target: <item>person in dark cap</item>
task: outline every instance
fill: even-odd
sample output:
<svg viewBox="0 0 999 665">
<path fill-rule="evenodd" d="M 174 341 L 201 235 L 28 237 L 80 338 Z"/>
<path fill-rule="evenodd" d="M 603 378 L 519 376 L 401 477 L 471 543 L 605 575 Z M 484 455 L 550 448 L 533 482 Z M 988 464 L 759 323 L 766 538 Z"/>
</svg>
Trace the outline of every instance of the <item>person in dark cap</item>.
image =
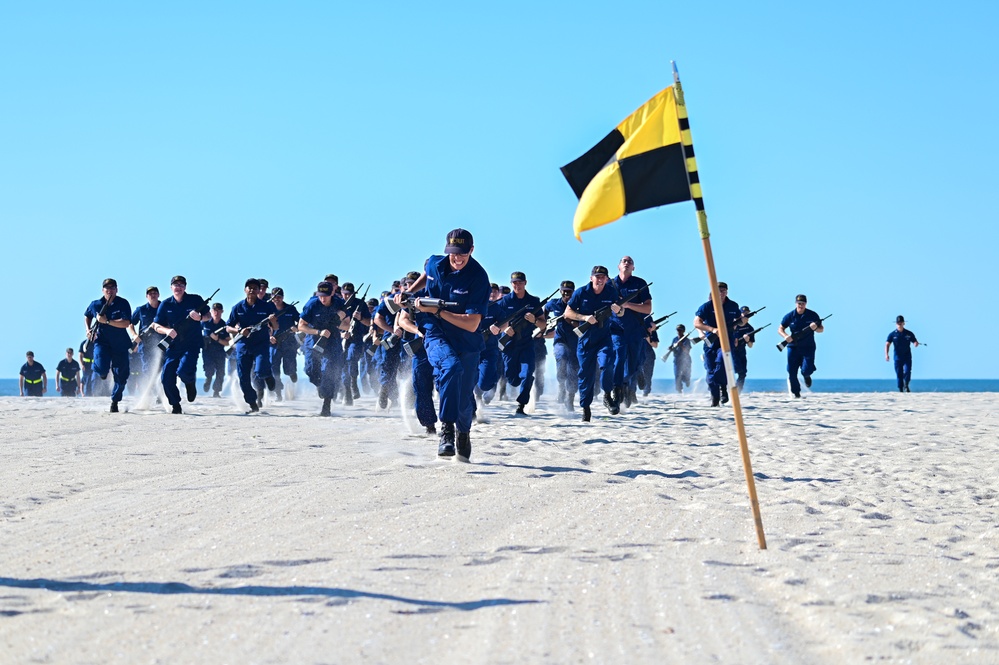
<svg viewBox="0 0 999 665">
<path fill-rule="evenodd" d="M 709 293 L 709 299 L 697 309 L 694 319 L 694 327 L 703 333 L 704 346 L 703 350 L 704 366 L 706 370 L 706 380 L 711 396 L 711 403 L 714 408 L 728 401 L 728 378 L 725 366 L 721 341 L 719 334 L 721 325 L 716 318 L 714 304 Z M 728 298 L 728 285 L 724 282 L 719 282 L 718 287 L 722 301 L 723 315 L 730 341 L 733 337 L 733 327 L 742 315 L 738 303 Z"/>
<path fill-rule="evenodd" d="M 636 380 L 637 388 L 642 390 L 643 396 L 647 396 L 651 393 L 653 376 L 655 367 L 656 353 L 659 344 L 658 329 L 651 313 L 644 317 L 643 324 L 645 328 L 644 342 L 642 348 L 639 373 Z M 632 402 L 636 401 L 632 397 Z"/>
<path fill-rule="evenodd" d="M 274 304 L 277 316 L 277 327 L 271 333 L 270 357 L 273 377 L 275 382 L 275 401 L 282 401 L 283 397 L 284 384 L 281 377 L 283 371 L 293 384 L 297 382 L 297 356 L 299 345 L 294 333 L 298 330 L 298 324 L 300 317 L 300 313 L 294 303 L 286 303 L 284 290 L 280 287 L 274 287 L 270 294 L 270 302 Z"/>
<path fill-rule="evenodd" d="M 889 347 L 894 346 L 894 366 L 896 374 L 899 392 L 910 392 L 909 384 L 911 379 L 912 359 L 911 345 L 916 347 L 920 345 L 914 333 L 906 328 L 905 317 L 899 314 L 896 318 L 896 329 L 888 335 L 885 348 L 885 361 L 889 361 Z"/>
<path fill-rule="evenodd" d="M 269 281 L 264 278 L 256 278 L 259 284 L 257 297 L 259 301 L 264 302 L 270 301 L 271 295 L 269 288 Z"/>
<path fill-rule="evenodd" d="M 598 364 L 601 368 L 601 387 L 604 393 L 604 404 L 612 415 L 619 413 L 619 407 L 613 399 L 613 350 L 611 344 L 611 332 L 609 323 L 601 323 L 594 314 L 608 307 L 613 314 L 619 314 L 624 310 L 616 304 L 619 294 L 615 286 L 609 282 L 609 273 L 605 266 L 597 265 L 592 268 L 589 283 L 575 290 L 567 303 L 564 317 L 572 321 L 585 322 L 590 326 L 580 338 L 577 347 L 579 404 L 583 411 L 582 418 L 584 422 L 590 421 L 594 387 Z"/>
<path fill-rule="evenodd" d="M 500 287 L 495 283 L 491 283 L 489 301 L 486 315 L 482 317 L 479 326 L 479 333 L 483 335 L 484 345 L 479 358 L 477 383 L 474 389 L 475 398 L 474 405 L 476 418 L 481 420 L 482 415 L 479 410 L 479 401 L 483 404 L 489 404 L 493 396 L 501 374 L 501 358 L 498 343 L 498 336 L 492 333 L 491 328 L 494 324 L 501 320 L 503 313 L 498 304 L 503 296 Z"/>
<path fill-rule="evenodd" d="M 152 325 L 160 303 L 160 293 L 157 286 L 148 286 L 145 293 L 146 303 L 135 308 L 131 316 L 132 325 L 138 332 L 135 349 L 141 368 L 139 386 L 140 393 L 148 382 L 153 380 L 160 366 L 162 353 L 157 346 L 163 337 L 153 329 Z"/>
<path fill-rule="evenodd" d="M 801 389 L 797 374 L 800 369 L 806 387 L 812 387 L 812 374 L 816 371 L 815 360 L 816 347 L 814 334 L 806 334 L 787 345 L 787 370 L 789 378 L 789 387 L 794 397 L 799 399 Z M 809 328 L 816 334 L 824 331 L 821 318 L 817 313 L 807 308 L 807 297 L 803 294 L 798 294 L 795 299 L 795 309 L 784 316 L 778 329 L 779 334 L 786 339 Z"/>
<path fill-rule="evenodd" d="M 692 365 L 691 354 L 692 344 L 683 324 L 677 324 L 676 329 L 677 334 L 673 339 L 669 348 L 673 354 L 675 388 L 676 392 L 682 394 L 684 387 L 690 387 Z"/>
<path fill-rule="evenodd" d="M 132 310 L 127 300 L 117 297 L 118 287 L 114 279 L 108 278 L 102 283 L 103 297 L 91 302 L 84 314 L 88 338 L 94 342 L 93 363 L 93 372 L 103 380 L 107 378 L 109 372 L 113 374 L 114 384 L 111 396 L 110 412 L 118 412 L 118 403 L 122 400 L 129 375 L 129 355 L 132 345 L 132 338 L 137 335 L 131 322 Z M 99 324 L 95 333 L 89 332 L 94 319 Z"/>
<path fill-rule="evenodd" d="M 197 365 L 203 342 L 201 321 L 209 315 L 209 306 L 199 294 L 187 293 L 187 281 L 183 275 L 175 275 L 171 280 L 172 297 L 162 300 L 154 318 L 154 330 L 171 339 L 164 353 L 160 379 L 172 414 L 182 414 L 181 397 L 177 384 L 178 377 L 185 386 L 187 400 L 192 403 L 197 397 Z"/>
<path fill-rule="evenodd" d="M 262 401 L 264 385 L 269 390 L 274 390 L 276 386 L 270 363 L 270 340 L 272 332 L 278 326 L 276 309 L 273 303 L 259 300 L 260 286 L 259 279 L 249 277 L 244 284 L 245 299 L 235 304 L 232 308 L 226 322 L 228 332 L 235 336 L 235 353 L 239 382 L 244 400 L 250 409 L 250 413 L 258 412 Z"/>
<path fill-rule="evenodd" d="M 373 324 L 373 319 L 379 302 L 378 298 L 369 298 L 366 302 L 369 322 L 368 331 L 362 338 L 362 347 L 364 352 L 359 364 L 359 384 L 365 393 L 378 393 L 378 371 L 377 364 L 374 358 L 377 349 L 374 345 L 374 338 L 377 333 L 376 328 Z"/>
<path fill-rule="evenodd" d="M 629 406 L 635 401 L 638 375 L 641 371 L 641 362 L 644 351 L 646 332 L 644 318 L 652 313 L 652 299 L 646 280 L 633 274 L 635 266 L 633 257 L 625 255 L 618 264 L 619 273 L 611 280 L 621 299 L 637 294 L 631 301 L 622 305 L 622 311 L 610 319 L 612 348 L 614 352 L 613 375 L 615 390 L 614 401 Z"/>
<path fill-rule="evenodd" d="M 526 307 L 530 309 L 516 326 L 510 325 L 501 330 L 494 323 L 490 331 L 495 335 L 504 334 L 507 342 L 501 352 L 503 364 L 503 373 L 508 385 L 520 389 L 516 398 L 518 404 L 516 414 L 525 415 L 525 408 L 530 399 L 535 377 L 536 353 L 533 335 L 535 330 L 544 330 L 543 320 L 534 316 L 533 311 L 541 308 L 540 298 L 528 293 L 526 289 L 527 282 L 525 273 L 518 271 L 511 273 L 511 283 L 512 293 L 500 299 L 496 306 L 501 310 L 500 321 L 506 320 L 520 312 Z"/>
<path fill-rule="evenodd" d="M 326 417 L 331 416 L 331 405 L 338 393 L 342 376 L 341 366 L 343 351 L 339 332 L 342 328 L 347 317 L 342 308 L 342 301 L 336 297 L 334 284 L 325 280 L 317 285 L 316 297 L 308 302 L 302 311 L 298 326 L 299 331 L 309 335 L 303 346 L 310 354 L 312 359 L 307 373 L 311 382 L 317 386 L 319 396 L 323 401 L 320 415 Z M 349 396 L 348 405 L 353 403 L 352 396 L 346 395 L 345 400 Z"/>
<path fill-rule="evenodd" d="M 422 317 L 432 316 L 424 313 L 411 313 L 407 308 L 403 308 L 396 313 L 395 324 L 402 329 L 401 344 L 403 351 L 403 362 L 409 359 L 411 370 L 411 383 L 414 395 L 413 406 L 419 423 L 424 427 L 427 435 L 437 435 L 436 424 L 438 420 L 433 400 L 434 378 L 434 371 L 426 352 L 423 334 L 418 324 Z M 419 277 L 419 273 L 410 273 L 402 281 L 402 290 L 409 290 Z"/>
<path fill-rule="evenodd" d="M 229 343 L 231 336 L 227 329 L 226 323 L 222 316 L 225 307 L 220 303 L 216 302 L 211 306 L 210 317 L 206 317 L 202 322 L 202 330 L 204 337 L 204 344 L 202 360 L 205 378 L 203 389 L 206 393 L 211 389 L 213 397 L 220 398 L 226 374 L 227 357 L 224 349 Z"/>
<path fill-rule="evenodd" d="M 740 311 L 740 318 L 732 328 L 731 346 L 734 371 L 736 376 L 736 386 L 741 393 L 748 371 L 748 362 L 747 349 L 752 347 L 755 342 L 754 326 L 750 322 L 749 316 L 752 312 L 748 306 L 741 306 Z"/>
<path fill-rule="evenodd" d="M 20 396 L 42 397 L 47 390 L 47 376 L 46 371 L 42 364 L 35 361 L 33 351 L 26 351 L 26 363 L 22 365 L 19 375 L 19 388 Z"/>
<path fill-rule="evenodd" d="M 81 365 L 73 358 L 74 351 L 71 347 L 66 349 L 66 357 L 59 362 L 57 366 L 56 381 L 56 390 L 64 397 L 72 397 L 79 393 L 82 397 L 83 391 L 82 385 L 77 378 L 81 371 Z"/>
<path fill-rule="evenodd" d="M 477 368 L 484 341 L 478 330 L 482 318 L 488 311 L 490 283 L 487 273 L 472 256 L 474 247 L 472 233 L 459 227 L 447 234 L 444 255 L 434 255 L 427 259 L 423 273 L 409 289 L 413 294 L 423 289 L 428 297 L 458 304 L 441 310 L 421 305 L 416 309 L 432 316 L 418 317 L 418 324 L 424 336 L 424 343 L 430 362 L 434 369 L 440 398 L 439 417 L 441 424 L 438 457 L 457 457 L 459 461 L 469 462 L 471 453 L 471 429 L 474 411 L 474 389 L 478 375 Z M 396 296 L 397 303 L 401 303 L 401 296 Z"/>
<path fill-rule="evenodd" d="M 360 365 L 365 355 L 365 344 L 363 340 L 368 331 L 371 324 L 371 317 L 367 305 L 357 293 L 354 284 L 350 282 L 345 282 L 342 287 L 341 294 L 344 301 L 344 311 L 347 317 L 347 327 L 343 334 L 344 358 L 342 374 L 342 381 L 345 393 L 350 392 L 353 400 L 360 398 L 360 388 L 358 383 L 360 375 Z"/>
<path fill-rule="evenodd" d="M 578 337 L 573 333 L 578 323 L 563 316 L 569 301 L 575 290 L 575 283 L 571 280 L 565 280 L 560 283 L 560 297 L 549 300 L 543 308 L 547 319 L 545 336 L 553 338 L 553 351 L 556 363 L 557 395 L 557 403 L 569 411 L 573 411 L 577 389 L 579 369 L 579 363 L 577 355 Z"/>
</svg>

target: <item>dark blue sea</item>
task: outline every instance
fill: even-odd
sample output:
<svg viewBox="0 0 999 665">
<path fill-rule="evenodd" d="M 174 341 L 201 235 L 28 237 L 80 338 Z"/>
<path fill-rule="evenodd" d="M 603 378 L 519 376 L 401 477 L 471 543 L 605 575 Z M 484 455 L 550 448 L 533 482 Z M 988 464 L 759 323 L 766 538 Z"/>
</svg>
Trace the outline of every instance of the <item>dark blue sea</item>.
<svg viewBox="0 0 999 665">
<path fill-rule="evenodd" d="M 918 380 L 914 379 L 909 387 L 914 392 L 939 392 L 943 393 L 966 392 L 999 392 L 999 379 L 932 379 Z M 811 391 L 816 392 L 857 393 L 874 392 L 897 392 L 897 386 L 894 379 L 815 379 Z M 787 384 L 785 379 L 747 379 L 744 392 L 787 392 Z M 19 394 L 18 379 L 0 379 L 0 396 L 15 396 Z M 654 379 L 654 392 L 662 394 L 673 391 L 673 381 L 664 379 Z M 60 396 L 54 390 L 54 382 L 50 379 L 47 397 L 56 397 Z"/>
</svg>

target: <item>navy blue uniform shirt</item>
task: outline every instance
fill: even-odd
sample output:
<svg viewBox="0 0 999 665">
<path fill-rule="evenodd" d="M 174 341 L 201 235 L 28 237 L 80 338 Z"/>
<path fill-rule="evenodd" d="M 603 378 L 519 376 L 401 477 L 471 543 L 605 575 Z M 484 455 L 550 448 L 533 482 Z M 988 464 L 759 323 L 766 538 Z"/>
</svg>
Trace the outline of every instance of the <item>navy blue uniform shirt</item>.
<svg viewBox="0 0 999 665">
<path fill-rule="evenodd" d="M 741 317 L 740 305 L 727 297 L 723 303 L 723 314 L 727 322 L 727 327 L 731 342 L 733 335 L 733 329 L 735 324 Z M 716 321 L 714 303 L 711 300 L 701 305 L 696 312 L 696 316 L 700 318 L 703 323 L 714 328 L 720 328 Z M 705 349 L 715 349 L 720 348 L 720 338 L 714 337 L 714 343 L 710 343 L 708 339 L 705 339 Z"/>
<path fill-rule="evenodd" d="M 645 337 L 647 329 L 644 320 L 645 315 L 626 308 L 620 315 L 613 315 L 611 319 L 611 329 L 614 334 L 623 335 L 632 339 Z M 631 303 L 641 304 L 651 299 L 646 280 L 632 275 L 626 282 L 622 282 L 619 276 L 614 277 L 610 282 L 618 291 L 620 299 L 626 298 L 639 291 L 644 291 L 632 299 Z"/>
<path fill-rule="evenodd" d="M 821 317 L 813 311 L 806 308 L 803 313 L 799 315 L 796 309 L 785 315 L 780 324 L 786 332 L 793 334 L 801 331 L 809 327 L 812 322 L 821 325 Z M 804 350 L 815 350 L 815 338 L 814 334 L 806 334 L 801 339 L 791 343 L 787 346 L 792 346 Z"/>
<path fill-rule="evenodd" d="M 576 346 L 578 339 L 573 331 L 576 326 L 576 322 L 569 320 L 563 316 L 568 302 L 559 297 L 557 299 L 553 299 L 546 303 L 544 310 L 549 318 L 563 317 L 556 323 L 554 339 L 554 343 L 559 344 L 566 344 L 570 346 Z"/>
<path fill-rule="evenodd" d="M 918 341 L 914 333 L 909 330 L 905 329 L 900 332 L 896 329 L 891 332 L 888 336 L 886 342 L 894 345 L 894 358 L 911 358 L 911 344 Z"/>
<path fill-rule="evenodd" d="M 57 371 L 61 376 L 63 378 L 69 380 L 74 379 L 81 368 L 79 364 L 75 359 L 71 360 L 63 358 L 57 366 Z"/>
<path fill-rule="evenodd" d="M 173 294 L 168 299 L 162 300 L 154 318 L 154 322 L 165 327 L 175 329 L 178 335 L 171 346 L 182 345 L 178 348 L 189 349 L 200 348 L 202 341 L 201 328 L 200 323 L 189 318 L 190 312 L 196 311 L 203 315 L 209 314 L 205 300 L 199 295 L 191 293 L 185 293 L 182 301 L 178 302 Z"/>
<path fill-rule="evenodd" d="M 40 380 L 45 370 L 41 363 L 35 361 L 32 366 L 27 363 L 23 364 L 20 371 L 20 376 L 24 377 L 26 381 L 36 382 Z"/>
<path fill-rule="evenodd" d="M 525 292 L 524 298 L 518 299 L 514 293 L 510 292 L 494 304 L 501 310 L 500 321 L 504 320 L 517 313 L 525 306 L 529 306 L 532 313 L 540 307 L 540 298 Z M 533 331 L 537 326 L 522 318 L 516 330 L 516 335 L 513 340 L 513 344 L 517 346 L 523 346 L 531 343 Z"/>
<path fill-rule="evenodd" d="M 615 303 L 619 298 L 619 294 L 612 282 L 608 281 L 601 293 L 596 294 L 591 283 L 589 283 L 575 290 L 568 302 L 568 307 L 578 314 L 585 316 L 593 315 L 598 311 Z M 605 337 L 610 335 L 611 331 L 609 321 L 607 325 L 599 325 L 589 328 L 584 337 Z"/>
<path fill-rule="evenodd" d="M 126 349 L 131 347 L 131 340 L 126 329 L 104 324 L 99 324 L 96 342 L 106 344 L 115 349 Z M 115 297 L 105 313 L 105 317 L 110 321 L 118 320 L 131 321 L 131 315 L 132 311 L 128 301 L 120 297 Z M 96 319 L 107 299 L 103 297 L 98 300 L 91 302 L 84 315 Z"/>
<path fill-rule="evenodd" d="M 263 321 L 276 312 L 275 304 L 268 301 L 256 300 L 252 306 L 245 299 L 233 306 L 227 321 L 227 326 L 246 328 L 253 326 Z M 247 337 L 241 337 L 237 344 L 257 351 L 269 347 L 270 328 L 269 324 L 265 324 L 256 331 L 252 333 Z"/>
<path fill-rule="evenodd" d="M 301 312 L 300 318 L 310 327 L 321 331 L 325 329 L 331 331 L 331 340 L 338 340 L 338 330 L 340 323 L 340 313 L 343 301 L 338 298 L 333 297 L 329 306 L 323 306 L 318 297 L 312 297 Z M 313 338 L 318 338 L 318 335 L 312 335 Z M 336 303 L 340 300 L 340 306 Z"/>
</svg>

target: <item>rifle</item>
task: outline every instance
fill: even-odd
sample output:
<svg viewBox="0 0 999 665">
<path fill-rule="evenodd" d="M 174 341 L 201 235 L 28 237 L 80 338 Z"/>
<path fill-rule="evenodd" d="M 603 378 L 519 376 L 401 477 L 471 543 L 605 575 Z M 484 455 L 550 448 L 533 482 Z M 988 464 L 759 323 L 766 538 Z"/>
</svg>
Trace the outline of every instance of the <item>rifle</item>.
<svg viewBox="0 0 999 665">
<path fill-rule="evenodd" d="M 676 343 L 670 345 L 667 350 L 666 354 L 662 357 L 662 361 L 666 362 L 671 354 L 675 351 L 675 348 L 681 344 L 684 340 L 688 339 L 693 332 L 693 328 L 692 330 L 687 332 L 682 338 L 678 339 Z"/>
<path fill-rule="evenodd" d="M 349 340 L 353 336 L 357 321 L 358 320 L 351 317 L 351 322 L 347 330 L 347 339 Z M 363 306 L 366 308 L 366 298 L 370 287 L 370 283 L 366 288 L 364 293 L 361 298 Z M 356 291 L 345 304 L 345 307 L 355 299 Z"/>
<path fill-rule="evenodd" d="M 557 327 L 559 321 L 564 320 L 564 312 L 563 314 L 548 320 L 546 323 L 546 327 L 544 331 L 537 330 L 533 333 L 533 337 L 537 338 L 545 336 Z"/>
<path fill-rule="evenodd" d="M 777 351 L 783 351 L 788 345 L 804 338 L 809 332 L 814 336 L 814 332 L 809 325 L 804 329 L 793 333 L 776 345 Z M 831 314 L 821 318 L 819 322 L 820 324 L 833 315 Z"/>
<path fill-rule="evenodd" d="M 157 345 L 165 353 L 177 339 L 182 337 L 189 327 L 190 317 L 188 315 L 173 328 L 178 335 L 172 339 L 168 334 L 160 340 Z M 218 287 L 204 302 L 203 308 L 198 312 L 201 314 L 208 310 L 208 305 L 220 289 Z"/>
<path fill-rule="evenodd" d="M 401 294 L 402 304 L 396 304 L 393 298 L 389 297 L 385 300 L 386 307 L 392 315 L 396 315 L 404 308 L 410 309 L 416 307 L 428 307 L 435 308 L 439 311 L 451 307 L 458 307 L 458 302 L 446 301 L 438 298 L 422 297 L 418 297 L 409 293 Z"/>
<path fill-rule="evenodd" d="M 745 317 L 747 320 L 767 307 L 763 305 L 763 307 L 744 315 L 740 313 L 738 317 L 726 322 L 729 329 L 740 319 Z M 710 344 L 713 345 L 718 341 L 716 333 L 708 333 L 702 338 Z"/>
<path fill-rule="evenodd" d="M 83 355 L 86 357 L 93 357 L 94 346 L 99 332 L 99 318 L 105 316 L 111 300 L 106 300 L 98 315 L 92 321 L 88 332 L 87 343 Z"/>
<path fill-rule="evenodd" d="M 672 313 L 664 316 L 657 319 L 652 322 L 652 327 L 654 331 L 657 330 L 660 325 L 678 312 L 675 311 Z M 646 337 L 649 339 L 650 335 L 647 331 Z"/>
<path fill-rule="evenodd" d="M 576 335 L 580 338 L 594 325 L 601 325 L 609 319 L 611 312 L 611 306 L 606 306 L 596 311 L 593 315 L 597 320 L 597 324 L 591 324 L 584 320 L 574 331 Z M 629 302 L 642 293 L 648 291 L 648 287 L 652 285 L 651 281 L 645 287 L 640 289 L 628 297 L 619 299 L 615 304 L 620 307 Z"/>
<path fill-rule="evenodd" d="M 504 350 L 509 343 L 516 337 L 518 330 L 522 325 L 525 320 L 526 314 L 531 313 L 536 319 L 543 311 L 544 306 L 548 303 L 555 294 L 559 293 L 560 289 L 557 289 L 531 309 L 530 304 L 521 309 L 518 314 L 511 318 L 503 328 L 510 327 L 514 329 L 514 335 L 507 335 L 505 332 L 501 333 L 498 343 L 500 350 Z M 497 325 L 498 329 L 501 326 Z"/>
<path fill-rule="evenodd" d="M 242 328 L 231 338 L 230 345 L 225 350 L 227 356 L 231 356 L 234 351 L 236 346 L 239 341 L 247 339 L 253 334 L 262 329 L 265 324 L 269 324 L 270 319 L 268 317 L 248 328 Z M 293 307 L 299 302 L 296 301 L 287 306 Z M 289 328 L 282 332 L 287 332 L 293 328 Z"/>
<path fill-rule="evenodd" d="M 760 327 L 756 328 L 741 334 L 740 338 L 746 335 L 754 335 L 759 332 L 773 324 L 768 323 Z M 736 342 L 739 340 L 735 340 Z"/>
</svg>

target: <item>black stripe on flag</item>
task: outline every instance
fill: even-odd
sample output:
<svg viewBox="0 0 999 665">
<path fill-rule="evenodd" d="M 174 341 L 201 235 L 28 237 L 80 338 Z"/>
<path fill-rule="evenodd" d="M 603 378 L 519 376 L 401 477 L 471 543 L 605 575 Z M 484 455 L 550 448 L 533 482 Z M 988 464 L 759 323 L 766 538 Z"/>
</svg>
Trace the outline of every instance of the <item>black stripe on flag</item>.
<svg viewBox="0 0 999 665">
<path fill-rule="evenodd" d="M 690 190 L 683 148 L 680 143 L 676 143 L 658 148 L 619 160 L 623 185 L 626 214 L 672 203 L 691 200 Z"/>
<path fill-rule="evenodd" d="M 576 196 L 580 198 L 591 180 L 607 165 L 624 142 L 624 138 L 620 131 L 615 129 L 583 155 L 560 169 Z"/>
</svg>

